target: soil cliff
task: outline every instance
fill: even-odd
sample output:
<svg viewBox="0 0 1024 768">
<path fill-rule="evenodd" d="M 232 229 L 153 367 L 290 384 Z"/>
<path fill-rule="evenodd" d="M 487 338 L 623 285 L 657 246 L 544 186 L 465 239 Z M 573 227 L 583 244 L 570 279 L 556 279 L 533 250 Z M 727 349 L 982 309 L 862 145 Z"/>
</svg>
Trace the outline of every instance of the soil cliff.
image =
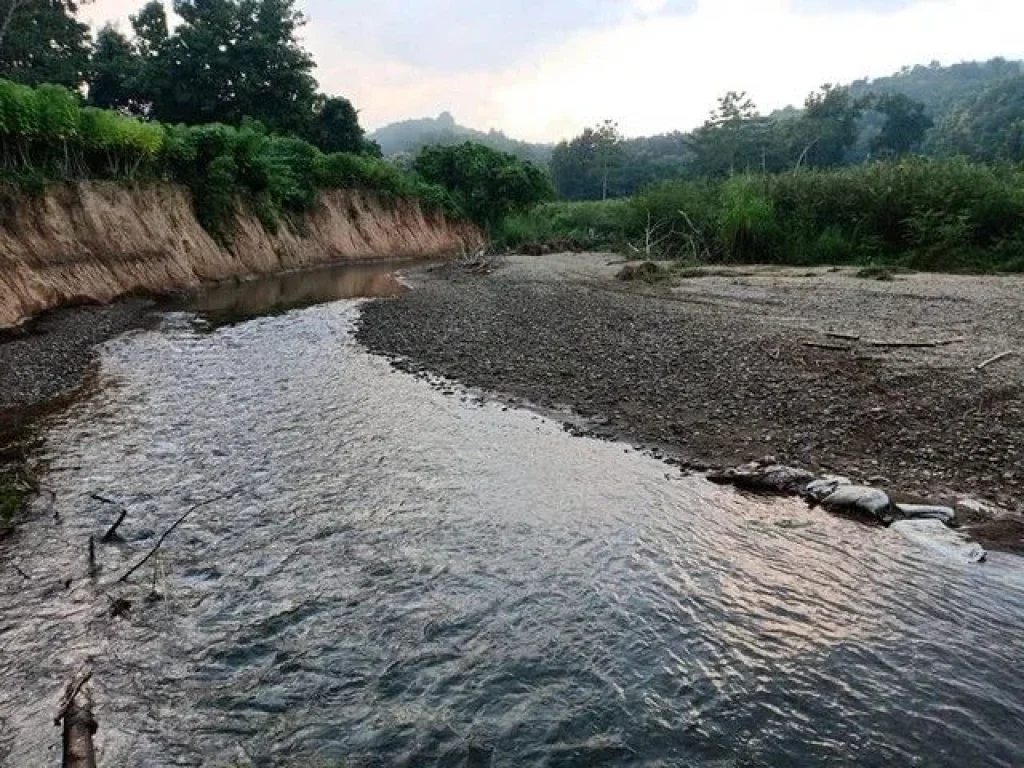
<svg viewBox="0 0 1024 768">
<path fill-rule="evenodd" d="M 324 193 L 316 209 L 292 223 L 283 222 L 276 233 L 269 232 L 256 217 L 240 208 L 233 223 L 229 246 L 217 243 L 196 219 L 188 189 L 164 183 L 126 185 L 99 181 L 55 185 L 40 196 L 7 194 L 0 203 L 0 326 L 8 326 L 43 311 L 70 302 L 105 302 L 135 292 L 162 292 L 228 278 L 271 273 L 329 262 L 394 257 L 436 257 L 479 246 L 484 238 L 474 226 L 423 212 L 415 201 L 383 201 L 370 193 L 348 190 Z"/>
</svg>

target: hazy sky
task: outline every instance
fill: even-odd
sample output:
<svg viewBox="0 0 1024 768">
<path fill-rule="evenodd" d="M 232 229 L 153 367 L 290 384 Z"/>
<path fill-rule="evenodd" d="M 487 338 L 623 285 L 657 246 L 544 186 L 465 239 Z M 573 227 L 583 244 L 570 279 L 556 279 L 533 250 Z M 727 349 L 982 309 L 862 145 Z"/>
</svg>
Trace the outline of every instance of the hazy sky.
<svg viewBox="0 0 1024 768">
<path fill-rule="evenodd" d="M 451 111 L 461 123 L 484 129 L 494 127 L 528 140 L 552 140 L 572 135 L 584 126 L 608 117 L 617 120 L 627 136 L 696 127 L 725 90 L 747 90 L 764 111 L 802 101 L 806 93 L 823 83 L 889 74 L 906 64 L 1024 56 L 1024 0 L 298 0 L 310 20 L 303 37 L 318 61 L 318 79 L 326 92 L 348 96 L 361 111 L 363 125 L 372 128 L 396 120 Z M 144 0 L 97 0 L 82 11 L 92 22 L 127 18 Z"/>
</svg>

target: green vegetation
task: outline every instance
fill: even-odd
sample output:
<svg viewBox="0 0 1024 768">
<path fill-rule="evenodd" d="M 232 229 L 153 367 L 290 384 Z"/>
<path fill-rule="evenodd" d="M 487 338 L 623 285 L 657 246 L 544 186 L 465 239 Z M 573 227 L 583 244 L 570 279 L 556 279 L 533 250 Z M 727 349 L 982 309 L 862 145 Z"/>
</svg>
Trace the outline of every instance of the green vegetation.
<svg viewBox="0 0 1024 768">
<path fill-rule="evenodd" d="M 22 510 L 27 501 L 27 497 L 26 493 L 11 486 L 7 485 L 3 477 L 0 477 L 0 533 L 10 527 L 12 521 L 16 514 Z"/>
<path fill-rule="evenodd" d="M 506 217 L 554 197 L 554 191 L 548 178 L 540 169 L 511 155 L 469 142 L 455 147 L 428 147 L 422 151 L 413 164 L 413 170 L 422 178 L 449 191 L 456 209 L 466 217 L 491 230 Z"/>
<path fill-rule="evenodd" d="M 170 126 L 129 117 L 114 111 L 81 105 L 75 94 L 58 86 L 45 85 L 34 88 L 0 80 L 0 169 L 6 177 L 36 189 L 55 179 L 169 180 L 188 185 L 193 193 L 197 214 L 205 226 L 217 236 L 227 236 L 226 227 L 238 199 L 249 203 L 267 227 L 275 229 L 281 217 L 313 208 L 319 189 L 362 188 L 390 198 L 418 197 L 428 208 L 457 212 L 447 191 L 376 157 L 343 153 L 326 154 L 302 139 L 271 134 L 259 123 L 247 120 L 238 128 L 220 124 L 193 126 Z"/>
<path fill-rule="evenodd" d="M 921 270 L 1024 270 L 1024 171 L 990 167 L 963 160 L 933 160 L 914 158 L 829 170 L 808 170 L 779 174 L 742 174 L 718 181 L 705 180 L 666 182 L 652 187 L 627 200 L 545 205 L 506 221 L 500 236 L 507 245 L 518 247 L 553 241 L 577 243 L 584 247 L 606 247 L 651 258 L 678 259 L 689 262 L 898 265 Z"/>
</svg>

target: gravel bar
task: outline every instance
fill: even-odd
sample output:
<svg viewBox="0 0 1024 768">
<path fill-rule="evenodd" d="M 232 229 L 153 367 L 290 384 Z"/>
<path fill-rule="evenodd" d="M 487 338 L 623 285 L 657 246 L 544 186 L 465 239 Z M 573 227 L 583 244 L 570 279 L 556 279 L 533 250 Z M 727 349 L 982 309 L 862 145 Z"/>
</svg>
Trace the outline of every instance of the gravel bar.
<svg viewBox="0 0 1024 768">
<path fill-rule="evenodd" d="M 401 369 L 438 375 L 543 408 L 566 409 L 587 418 L 592 432 L 669 453 L 696 467 L 726 467 L 767 456 L 820 473 L 835 472 L 889 489 L 902 500 L 951 500 L 965 496 L 981 497 L 1017 513 L 1024 512 L 1024 359 L 1017 353 L 978 373 L 973 365 L 1008 348 L 1024 351 L 1021 303 L 1024 281 L 1017 277 L 901 276 L 890 282 L 867 281 L 846 270 L 728 269 L 666 285 L 626 284 L 613 278 L 620 267 L 609 254 L 562 254 L 538 257 L 512 256 L 491 275 L 466 275 L 452 269 L 408 273 L 415 289 L 399 297 L 366 305 L 357 337 L 370 350 L 390 356 Z M 875 346 L 877 342 L 943 342 L 935 347 Z"/>
</svg>

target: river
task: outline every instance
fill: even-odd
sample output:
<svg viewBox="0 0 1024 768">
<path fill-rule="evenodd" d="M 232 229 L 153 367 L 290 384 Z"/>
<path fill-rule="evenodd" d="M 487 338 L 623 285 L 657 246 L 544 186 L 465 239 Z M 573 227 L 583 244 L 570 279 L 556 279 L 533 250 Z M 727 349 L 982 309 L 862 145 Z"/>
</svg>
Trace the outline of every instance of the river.
<svg viewBox="0 0 1024 768">
<path fill-rule="evenodd" d="M 300 276 L 221 289 L 200 307 L 232 321 L 205 326 L 188 313 L 169 313 L 159 329 L 129 334 L 104 346 L 95 391 L 47 423 L 42 451 L 43 487 L 35 515 L 0 548 L 0 692 L 0 763 L 15 768 L 59 765 L 60 730 L 51 724 L 63 685 L 87 658 L 93 659 L 100 766 L 904 766 L 1024 765 L 1024 570 L 1019 559 L 997 553 L 976 567 L 944 562 L 890 532 L 827 516 L 796 501 L 756 501 L 688 476 L 624 445 L 571 436 L 553 421 L 441 382 L 434 385 L 393 369 L 352 340 L 362 300 L 335 296 L 392 292 L 394 285 L 366 268 L 363 277 L 322 294 Z M 113 523 L 117 510 L 92 494 L 118 501 L 128 510 L 120 543 L 97 545 L 98 574 L 89 578 L 86 542 Z M 116 581 L 188 507 L 207 500 L 125 585 Z M 110 617 L 114 599 L 131 601 L 126 614 Z"/>
</svg>

